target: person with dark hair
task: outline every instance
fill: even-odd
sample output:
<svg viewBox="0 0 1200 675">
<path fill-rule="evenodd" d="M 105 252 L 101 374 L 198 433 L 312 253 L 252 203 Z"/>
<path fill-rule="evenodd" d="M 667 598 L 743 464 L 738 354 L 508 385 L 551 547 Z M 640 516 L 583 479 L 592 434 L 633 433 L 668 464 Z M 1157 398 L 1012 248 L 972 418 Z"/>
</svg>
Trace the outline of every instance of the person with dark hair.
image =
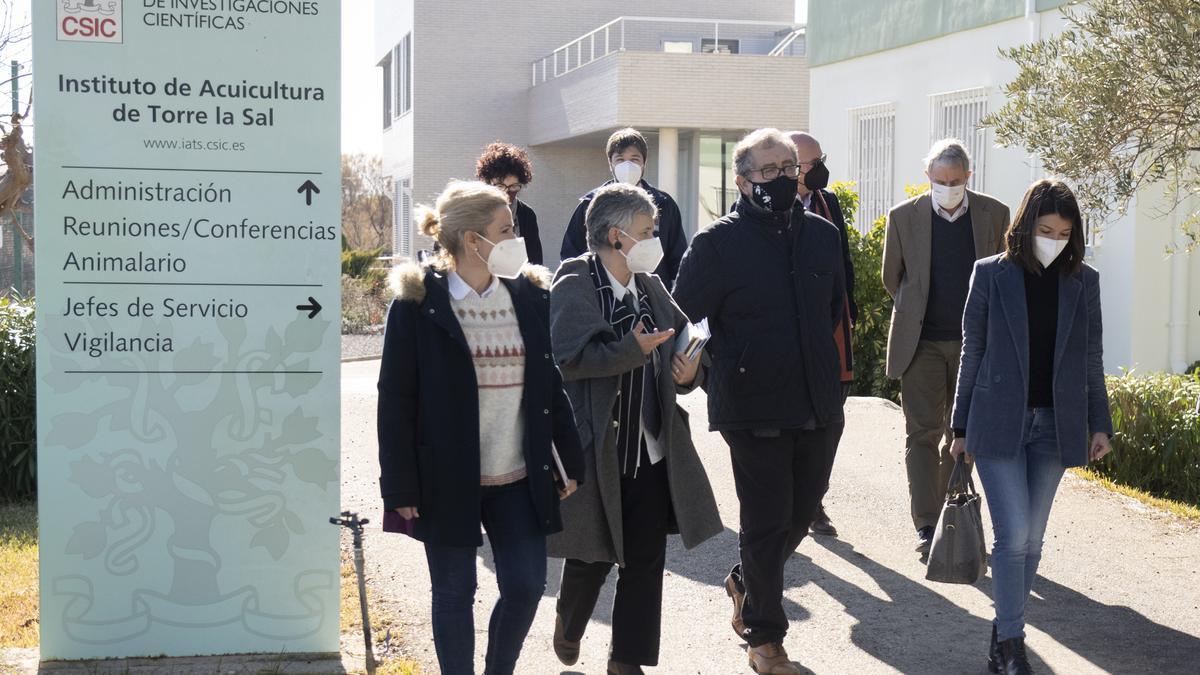
<svg viewBox="0 0 1200 675">
<path fill-rule="evenodd" d="M 649 157 L 646 140 L 635 128 L 624 128 L 613 133 L 606 142 L 605 153 L 612 179 L 602 185 L 618 182 L 639 186 L 651 196 L 657 208 L 654 235 L 661 241 L 664 252 L 663 259 L 654 271 L 668 289 L 672 287 L 682 258 L 688 244 L 679 207 L 670 195 L 650 185 L 644 178 L 644 169 Z M 565 232 L 560 251 L 561 261 L 577 257 L 588 251 L 587 232 L 585 224 L 586 212 L 595 194 L 595 190 L 581 197 Z"/>
<path fill-rule="evenodd" d="M 1104 378 L 1101 303 L 1098 271 L 1084 263 L 1084 229 L 1079 206 L 1068 185 L 1058 180 L 1040 180 L 1029 188 L 1006 235 L 1006 252 L 975 263 L 963 320 L 963 343 L 953 415 L 954 440 L 949 454 L 976 464 L 991 515 L 995 538 L 991 558 L 995 612 L 988 663 L 990 672 L 1023 675 L 1031 672 L 1024 646 L 1024 612 L 1042 554 L 1043 540 L 1054 496 L 1065 469 L 1097 461 L 1109 453 L 1113 427 Z"/>
<path fill-rule="evenodd" d="M 961 140 L 943 139 L 935 143 L 924 160 L 931 191 L 896 205 L 888 212 L 881 275 L 885 288 L 894 301 L 887 346 L 886 376 L 900 380 L 906 431 L 905 462 L 909 488 L 911 517 L 917 533 L 915 550 L 923 557 L 928 553 L 953 466 L 948 452 L 951 443 L 950 416 L 962 342 L 962 317 L 971 271 L 976 260 L 1002 252 L 1004 232 L 1009 223 L 1009 207 L 992 197 L 966 188 L 971 175 L 971 160 Z"/>
<path fill-rule="evenodd" d="M 528 259 L 531 264 L 542 265 L 544 258 L 536 214 L 528 204 L 518 198 L 520 192 L 531 183 L 533 176 L 532 165 L 526 152 L 517 146 L 500 142 L 494 142 L 487 146 L 476 162 L 476 176 L 478 180 L 501 189 L 506 195 L 513 218 L 515 235 L 524 239 Z"/>
</svg>

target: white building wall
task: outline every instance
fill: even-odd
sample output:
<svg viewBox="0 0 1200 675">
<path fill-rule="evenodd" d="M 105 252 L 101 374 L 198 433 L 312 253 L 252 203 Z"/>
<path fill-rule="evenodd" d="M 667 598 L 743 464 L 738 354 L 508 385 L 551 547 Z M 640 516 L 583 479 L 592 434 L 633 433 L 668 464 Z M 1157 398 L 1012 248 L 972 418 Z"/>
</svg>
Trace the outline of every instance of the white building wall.
<svg viewBox="0 0 1200 675">
<path fill-rule="evenodd" d="M 896 109 L 894 202 L 905 200 L 904 185 L 925 182 L 922 160 L 930 145 L 930 95 L 977 87 L 989 88 L 989 113 L 1004 105 L 1003 87 L 1017 75 L 1016 65 L 1000 56 L 999 50 L 1062 32 L 1065 23 L 1057 9 L 1039 14 L 1033 21 L 1019 18 L 882 52 L 814 67 L 810 71 L 811 92 L 810 127 L 828 155 L 833 180 L 849 179 L 850 136 L 848 109 L 879 103 L 893 103 Z M 1146 371 L 1168 369 L 1167 347 L 1170 300 L 1170 264 L 1163 253 L 1171 237 L 1171 223 L 1158 213 L 1160 187 L 1144 191 L 1127 215 L 1106 223 L 1092 262 L 1101 272 L 1106 370 L 1114 373 L 1127 366 Z M 1009 205 L 1014 213 L 1027 187 L 1044 174 L 1021 149 L 997 147 L 989 137 L 983 190 Z M 1189 313 L 1189 361 L 1200 358 L 1200 321 L 1193 301 Z M 1192 293 L 1200 293 L 1200 260 L 1190 260 Z"/>
</svg>

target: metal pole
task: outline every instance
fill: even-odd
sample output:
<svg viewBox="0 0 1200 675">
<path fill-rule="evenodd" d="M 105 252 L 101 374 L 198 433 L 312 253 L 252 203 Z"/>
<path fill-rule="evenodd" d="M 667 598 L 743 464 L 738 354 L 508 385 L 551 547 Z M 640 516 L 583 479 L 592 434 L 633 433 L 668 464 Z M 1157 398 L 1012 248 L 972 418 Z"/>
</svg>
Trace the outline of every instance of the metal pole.
<svg viewBox="0 0 1200 675">
<path fill-rule="evenodd" d="M 19 90 L 19 86 L 18 81 L 20 65 L 17 60 L 11 60 L 12 106 L 12 115 L 18 115 L 20 107 Z"/>
<path fill-rule="evenodd" d="M 15 226 L 13 233 L 13 250 L 14 266 L 13 287 L 20 296 L 25 296 L 23 281 L 23 269 L 22 248 L 23 244 L 21 232 L 20 221 L 16 210 L 11 211 Z"/>
<path fill-rule="evenodd" d="M 11 212 L 14 224 L 13 241 L 13 253 L 14 267 L 13 286 L 17 293 L 24 297 L 25 293 L 23 275 L 23 259 L 22 224 L 18 214 L 19 197 L 12 206 Z M 12 114 L 15 118 L 19 113 L 20 106 L 19 85 L 19 77 L 20 63 L 16 60 L 11 60 L 11 98 Z"/>
<path fill-rule="evenodd" d="M 355 512 L 343 511 L 340 518 L 335 517 L 329 519 L 330 523 L 348 528 L 352 532 L 354 556 L 363 626 L 363 634 L 365 646 L 365 663 L 368 674 L 374 675 L 376 668 L 376 663 L 374 658 L 365 583 L 363 545 L 363 526 L 369 523 L 369 519 L 360 519 Z"/>
</svg>

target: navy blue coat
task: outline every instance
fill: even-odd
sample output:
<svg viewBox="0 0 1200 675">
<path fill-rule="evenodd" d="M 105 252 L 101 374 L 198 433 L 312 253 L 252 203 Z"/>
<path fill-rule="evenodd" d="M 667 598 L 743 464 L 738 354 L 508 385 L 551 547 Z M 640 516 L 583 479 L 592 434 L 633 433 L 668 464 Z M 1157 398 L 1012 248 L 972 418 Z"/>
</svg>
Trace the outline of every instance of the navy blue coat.
<svg viewBox="0 0 1200 675">
<path fill-rule="evenodd" d="M 480 546 L 480 468 L 478 388 L 472 356 L 461 327 L 451 307 L 446 274 L 410 263 L 397 268 L 391 280 L 396 297 L 389 308 L 378 388 L 378 431 L 381 493 L 385 510 L 416 505 L 420 515 L 414 524 L 416 539 L 444 546 Z M 550 349 L 548 271 L 527 266 L 527 273 L 515 280 L 502 280 L 511 295 L 526 352 L 524 389 L 522 401 L 525 425 L 524 452 L 530 493 L 542 532 L 549 534 L 562 529 L 558 496 L 553 477 L 552 440 L 569 477 L 583 483 L 584 465 L 580 440 L 561 376 Z"/>
<path fill-rule="evenodd" d="M 658 210 L 655 226 L 654 235 L 659 238 L 664 251 L 664 256 L 654 273 L 659 276 L 666 288 L 671 288 L 677 275 L 681 261 L 688 244 L 687 236 L 683 228 L 680 209 L 670 195 L 641 180 L 638 185 L 651 196 Z M 586 214 L 596 191 L 596 189 L 581 197 L 566 229 L 560 251 L 560 260 L 565 261 L 582 255 L 588 251 L 586 224 Z M 609 179 L 601 187 L 612 184 L 616 181 Z"/>
<path fill-rule="evenodd" d="M 1029 330 L 1023 268 L 1001 255 L 980 259 L 975 265 L 963 318 L 964 336 L 952 426 L 966 431 L 967 452 L 977 457 L 1004 459 L 1016 457 L 1023 445 L 1029 385 Z M 1059 284 L 1057 334 L 1053 365 L 1053 397 L 1059 449 L 1065 467 L 1087 465 L 1091 434 L 1101 432 L 1111 435 L 1113 430 L 1104 378 L 1101 307 L 1098 271 L 1084 263 L 1076 274 L 1062 277 Z"/>
</svg>

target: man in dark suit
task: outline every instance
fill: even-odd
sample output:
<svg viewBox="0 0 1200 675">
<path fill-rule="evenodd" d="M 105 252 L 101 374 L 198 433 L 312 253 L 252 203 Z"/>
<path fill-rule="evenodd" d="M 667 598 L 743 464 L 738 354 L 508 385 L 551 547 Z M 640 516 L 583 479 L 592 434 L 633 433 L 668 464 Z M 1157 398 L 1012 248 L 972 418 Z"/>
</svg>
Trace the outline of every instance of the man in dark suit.
<svg viewBox="0 0 1200 675">
<path fill-rule="evenodd" d="M 648 147 L 644 138 L 636 129 L 626 128 L 613 132 L 606 144 L 606 156 L 613 178 L 605 183 L 623 182 L 641 187 L 651 196 L 659 212 L 655 222 L 654 236 L 660 239 L 664 252 L 664 257 L 655 271 L 668 289 L 672 287 L 688 242 L 682 224 L 681 212 L 671 195 L 657 189 L 644 180 L 644 169 L 648 156 Z M 585 216 L 594 194 L 594 190 L 582 197 L 567 227 L 561 246 L 560 259 L 565 260 L 580 256 L 587 251 Z"/>
<path fill-rule="evenodd" d="M 845 270 L 846 304 L 842 319 L 835 330 L 835 340 L 841 360 L 841 376 L 843 399 L 848 396 L 853 379 L 852 329 L 857 320 L 858 309 L 854 297 L 854 268 L 849 246 L 847 226 L 836 195 L 827 189 L 829 172 L 825 164 L 826 157 L 817 139 L 806 132 L 794 131 L 787 135 L 796 144 L 801 172 L 797 192 L 798 198 L 805 210 L 820 216 L 833 223 L 838 229 L 841 240 L 841 253 Z M 813 534 L 836 537 L 838 533 L 822 504 L 818 508 L 810 527 Z"/>
</svg>

